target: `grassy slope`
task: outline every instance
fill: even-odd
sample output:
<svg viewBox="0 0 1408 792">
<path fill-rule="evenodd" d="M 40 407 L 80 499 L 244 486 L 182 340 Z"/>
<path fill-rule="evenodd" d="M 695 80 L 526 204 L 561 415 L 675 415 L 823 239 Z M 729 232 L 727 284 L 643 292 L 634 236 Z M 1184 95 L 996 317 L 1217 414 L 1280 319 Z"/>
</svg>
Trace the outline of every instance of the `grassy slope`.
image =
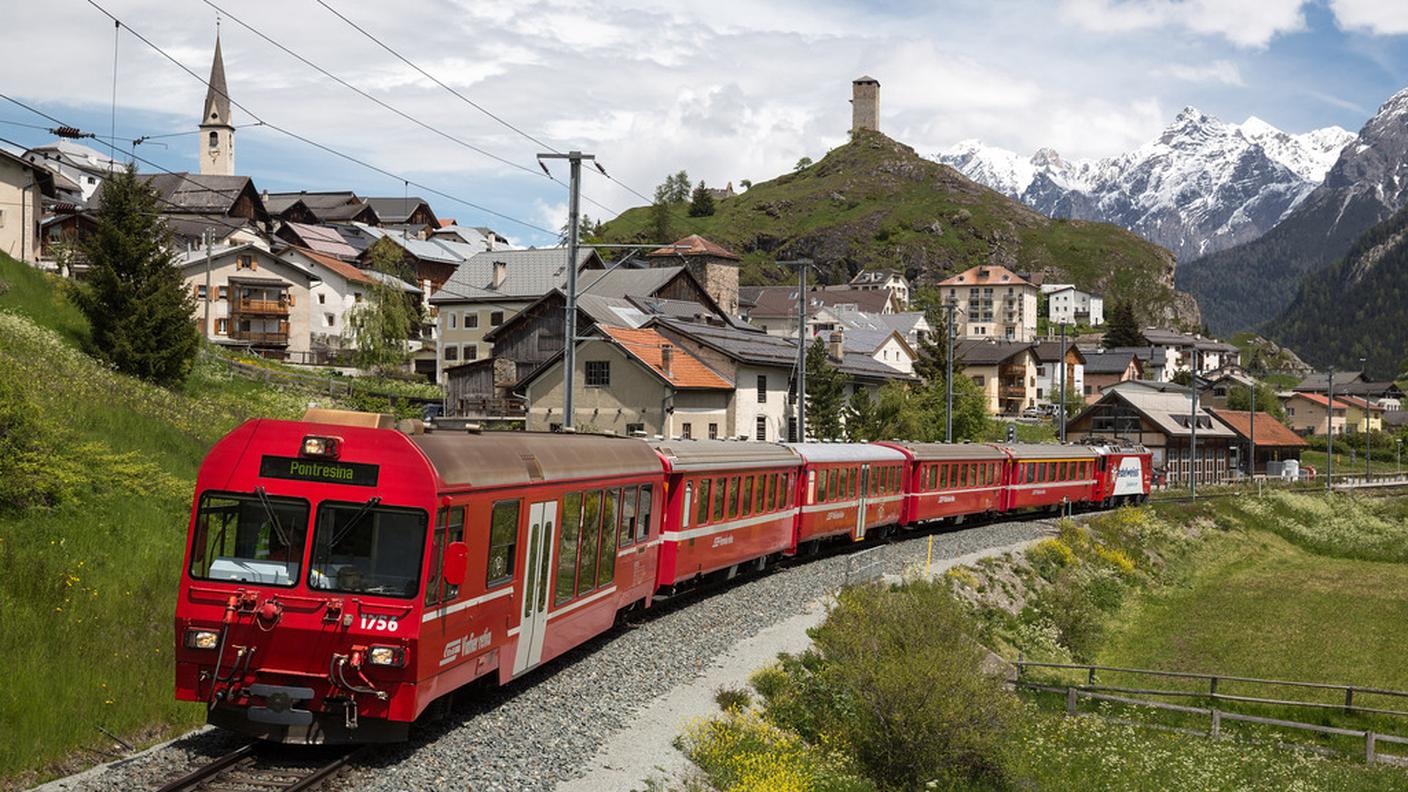
<svg viewBox="0 0 1408 792">
<path fill-rule="evenodd" d="M 194 475 L 210 443 L 241 421 L 257 415 L 297 416 L 306 398 L 232 378 L 211 363 L 199 366 L 183 390 L 172 392 L 114 373 L 77 349 L 88 335 L 81 315 L 61 297 L 58 282 L 0 255 L 0 280 L 8 286 L 0 296 L 0 376 L 20 385 L 22 398 L 44 423 L 52 476 L 72 479 L 75 494 L 54 507 L 21 511 L 0 509 L 0 654 L 7 668 L 0 703 L 0 782 L 64 759 L 76 749 L 104 744 L 98 725 L 141 742 L 200 721 L 200 709 L 171 701 L 171 617 Z"/>
<path fill-rule="evenodd" d="M 920 158 L 911 149 L 877 134 L 840 147 L 807 169 L 758 184 L 741 195 L 717 202 L 713 216 L 692 218 L 684 205 L 673 207 L 671 225 L 673 234 L 699 233 L 745 255 L 744 282 L 776 282 L 787 276 L 770 263 L 780 258 L 811 256 L 826 265 L 848 264 L 851 269 L 892 266 L 938 275 L 989 261 L 1047 274 L 1115 298 L 1132 298 L 1145 314 L 1175 311 L 1175 296 L 1164 280 L 1174 264 L 1170 253 L 1123 229 L 1108 224 L 1049 219 L 968 180 L 950 168 Z M 607 224 L 602 235 L 610 241 L 654 241 L 649 207 L 637 207 Z M 833 280 L 848 274 L 839 267 L 831 275 Z"/>
</svg>

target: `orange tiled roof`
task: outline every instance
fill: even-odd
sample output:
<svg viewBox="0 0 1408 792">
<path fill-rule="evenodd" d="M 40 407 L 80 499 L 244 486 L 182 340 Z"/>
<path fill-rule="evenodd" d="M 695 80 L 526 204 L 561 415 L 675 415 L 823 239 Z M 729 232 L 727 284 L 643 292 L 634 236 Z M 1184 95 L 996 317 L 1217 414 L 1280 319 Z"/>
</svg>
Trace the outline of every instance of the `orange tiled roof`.
<svg viewBox="0 0 1408 792">
<path fill-rule="evenodd" d="M 1371 412 L 1378 411 L 1382 411 L 1382 408 L 1369 402 L 1364 398 L 1346 395 L 1337 397 L 1337 400 L 1359 409 Z"/>
<path fill-rule="evenodd" d="M 1306 441 L 1289 428 L 1273 417 L 1264 413 L 1257 413 L 1255 429 L 1257 446 L 1303 447 L 1308 445 Z M 1251 434 L 1251 413 L 1246 411 L 1236 411 L 1213 408 L 1207 408 L 1213 415 L 1243 438 L 1249 438 Z"/>
<path fill-rule="evenodd" d="M 1330 404 L 1326 395 L 1316 393 L 1300 392 L 1295 392 L 1291 398 L 1303 398 L 1316 404 L 1322 407 L 1326 407 Z M 1335 408 L 1347 408 L 1349 405 L 1343 400 L 1343 397 L 1336 397 L 1335 404 Z"/>
<path fill-rule="evenodd" d="M 372 284 L 374 281 L 357 267 L 334 257 L 307 248 L 295 246 L 294 249 L 299 251 L 303 255 L 328 268 L 350 282 Z"/>
<path fill-rule="evenodd" d="M 1003 285 L 1007 286 L 1020 285 L 1032 286 L 1031 283 L 1005 267 L 998 265 L 978 265 L 940 282 L 938 286 L 992 286 Z"/>
<path fill-rule="evenodd" d="M 734 260 L 741 260 L 740 256 L 696 234 L 688 236 L 675 242 L 675 246 L 688 246 L 686 250 L 675 247 L 663 247 L 650 252 L 646 257 L 679 256 L 710 256 Z"/>
<path fill-rule="evenodd" d="M 599 325 L 599 329 L 606 333 L 629 354 L 651 368 L 657 374 L 678 388 L 731 389 L 733 385 L 694 357 L 652 329 L 630 329 Z M 673 345 L 673 355 L 670 374 L 666 374 L 662 366 L 662 348 L 666 345 Z"/>
</svg>

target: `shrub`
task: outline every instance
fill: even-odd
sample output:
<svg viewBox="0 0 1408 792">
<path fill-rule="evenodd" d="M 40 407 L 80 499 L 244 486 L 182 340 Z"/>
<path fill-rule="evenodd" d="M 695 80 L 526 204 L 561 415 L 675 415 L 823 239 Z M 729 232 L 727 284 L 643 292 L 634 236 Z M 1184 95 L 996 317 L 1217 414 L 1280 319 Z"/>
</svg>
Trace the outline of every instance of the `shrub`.
<svg viewBox="0 0 1408 792">
<path fill-rule="evenodd" d="M 790 679 L 786 672 L 782 669 L 780 664 L 774 664 L 759 669 L 749 676 L 749 684 L 763 699 L 765 703 L 774 700 L 786 689 L 791 687 Z"/>
<path fill-rule="evenodd" d="M 1120 574 L 1131 575 L 1135 572 L 1135 562 L 1123 551 L 1117 548 L 1110 548 L 1103 545 L 1095 545 L 1095 554 L 1100 559 L 1116 569 Z"/>
<path fill-rule="evenodd" d="M 1053 581 L 1061 570 L 1071 565 L 1075 557 L 1074 553 L 1070 547 L 1060 539 L 1046 539 L 1037 543 L 1026 551 L 1027 560 L 1041 577 L 1049 581 Z"/>
<path fill-rule="evenodd" d="M 1068 649 L 1077 660 L 1083 662 L 1092 659 L 1104 631 L 1099 608 L 1092 601 L 1080 575 L 1068 570 L 1061 573 L 1050 587 L 1041 592 L 1030 609 L 1034 612 L 1029 618 L 1043 619 L 1056 627 L 1058 643 Z"/>
<path fill-rule="evenodd" d="M 751 695 L 746 689 L 734 687 L 721 687 L 715 691 L 714 699 L 720 709 L 726 712 L 741 712 L 747 709 L 751 703 L 752 699 Z"/>
</svg>

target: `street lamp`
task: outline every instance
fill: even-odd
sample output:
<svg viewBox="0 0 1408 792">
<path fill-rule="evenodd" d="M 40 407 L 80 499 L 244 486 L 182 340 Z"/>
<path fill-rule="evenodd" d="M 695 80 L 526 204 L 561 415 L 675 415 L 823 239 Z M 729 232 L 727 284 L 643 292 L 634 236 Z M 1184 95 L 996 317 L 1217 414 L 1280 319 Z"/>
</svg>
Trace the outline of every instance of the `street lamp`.
<svg viewBox="0 0 1408 792">
<path fill-rule="evenodd" d="M 1403 441 L 1402 437 L 1401 438 L 1396 439 L 1396 462 L 1397 474 L 1400 478 L 1402 476 L 1401 459 L 1401 453 Z"/>
<path fill-rule="evenodd" d="M 945 434 L 945 443 L 953 443 L 953 433 L 952 429 L 953 421 L 952 413 L 953 401 L 953 358 L 955 325 L 954 320 L 954 313 L 957 308 L 957 301 L 954 293 L 950 292 L 944 303 L 946 314 L 946 342 L 947 346 L 945 383 L 946 387 Z"/>
</svg>

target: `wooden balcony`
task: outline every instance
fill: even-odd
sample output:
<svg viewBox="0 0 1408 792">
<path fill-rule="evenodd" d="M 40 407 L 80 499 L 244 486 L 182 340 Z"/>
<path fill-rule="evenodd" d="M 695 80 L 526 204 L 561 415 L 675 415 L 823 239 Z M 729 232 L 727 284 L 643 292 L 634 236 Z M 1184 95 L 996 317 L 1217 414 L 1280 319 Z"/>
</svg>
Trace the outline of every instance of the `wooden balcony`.
<svg viewBox="0 0 1408 792">
<path fill-rule="evenodd" d="M 282 332 L 241 331 L 237 329 L 231 329 L 229 336 L 232 340 L 245 342 L 253 344 L 284 346 L 288 345 L 288 332 Z"/>
<path fill-rule="evenodd" d="M 287 316 L 290 308 L 285 300 L 273 300 L 240 298 L 233 301 L 231 308 L 231 313 L 279 315 Z"/>
<path fill-rule="evenodd" d="M 1019 384 L 1017 385 L 1001 385 L 999 391 L 1000 395 L 1005 398 L 1011 398 L 1024 399 L 1026 396 L 1026 388 Z"/>
</svg>

